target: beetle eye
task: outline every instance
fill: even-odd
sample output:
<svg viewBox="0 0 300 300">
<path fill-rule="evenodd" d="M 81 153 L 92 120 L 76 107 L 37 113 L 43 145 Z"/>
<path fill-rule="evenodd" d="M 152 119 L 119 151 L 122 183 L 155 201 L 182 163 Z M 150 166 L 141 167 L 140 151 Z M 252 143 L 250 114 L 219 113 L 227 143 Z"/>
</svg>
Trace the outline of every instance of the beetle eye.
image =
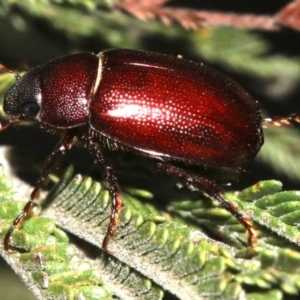
<svg viewBox="0 0 300 300">
<path fill-rule="evenodd" d="M 40 106 L 35 102 L 30 102 L 22 105 L 22 114 L 27 118 L 35 118 L 38 113 L 40 110 Z"/>
</svg>

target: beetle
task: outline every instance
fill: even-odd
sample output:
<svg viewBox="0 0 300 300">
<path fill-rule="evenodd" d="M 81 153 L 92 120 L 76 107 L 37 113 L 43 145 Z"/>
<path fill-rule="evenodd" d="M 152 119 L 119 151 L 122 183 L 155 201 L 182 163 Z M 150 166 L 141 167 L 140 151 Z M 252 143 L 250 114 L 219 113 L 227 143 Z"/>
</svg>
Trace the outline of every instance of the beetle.
<svg viewBox="0 0 300 300">
<path fill-rule="evenodd" d="M 81 53 L 58 58 L 33 68 L 21 77 L 1 64 L 0 71 L 14 73 L 17 81 L 5 94 L 3 107 L 6 113 L 12 115 L 10 122 L 1 130 L 23 120 L 38 122 L 44 126 L 60 130 L 65 133 L 50 157 L 29 199 L 22 212 L 14 221 L 4 240 L 4 248 L 9 250 L 9 239 L 15 228 L 30 211 L 34 200 L 38 198 L 42 187 L 51 171 L 66 151 L 70 149 L 79 137 L 79 129 L 85 128 L 85 133 L 82 138 L 108 183 L 112 203 L 112 207 L 109 225 L 101 247 L 107 250 L 110 237 L 115 234 L 119 223 L 119 213 L 122 207 L 121 191 L 112 169 L 107 163 L 101 149 L 100 140 L 154 159 L 158 170 L 162 171 L 189 186 L 194 186 L 210 197 L 216 200 L 243 224 L 248 234 L 248 244 L 252 245 L 256 238 L 255 233 L 250 220 L 237 211 L 237 207 L 225 199 L 221 193 L 222 189 L 216 180 L 189 170 L 188 166 L 199 166 L 223 170 L 242 170 L 253 160 L 263 144 L 262 117 L 259 105 L 246 91 L 230 78 L 200 63 L 184 59 L 180 56 L 176 57 L 156 53 L 123 49 L 101 51 L 98 55 L 91 53 Z"/>
</svg>

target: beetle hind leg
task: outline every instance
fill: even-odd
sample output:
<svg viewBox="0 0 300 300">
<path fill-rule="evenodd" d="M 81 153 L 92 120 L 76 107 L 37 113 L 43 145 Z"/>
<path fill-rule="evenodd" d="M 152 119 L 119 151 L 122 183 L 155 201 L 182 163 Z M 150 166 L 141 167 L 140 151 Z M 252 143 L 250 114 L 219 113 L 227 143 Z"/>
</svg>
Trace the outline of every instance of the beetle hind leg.
<svg viewBox="0 0 300 300">
<path fill-rule="evenodd" d="M 243 225 L 247 233 L 248 237 L 248 246 L 252 247 L 254 242 L 256 241 L 256 233 L 253 227 L 250 219 L 243 215 L 237 210 L 237 206 L 227 200 L 220 194 L 218 186 L 215 181 L 193 173 L 167 163 L 161 163 L 161 162 L 157 164 L 158 170 L 163 172 L 177 179 L 182 182 L 184 182 L 187 186 L 191 185 L 197 188 L 206 194 L 210 197 L 218 201 L 221 205 L 224 208 L 239 221 L 239 223 Z"/>
</svg>

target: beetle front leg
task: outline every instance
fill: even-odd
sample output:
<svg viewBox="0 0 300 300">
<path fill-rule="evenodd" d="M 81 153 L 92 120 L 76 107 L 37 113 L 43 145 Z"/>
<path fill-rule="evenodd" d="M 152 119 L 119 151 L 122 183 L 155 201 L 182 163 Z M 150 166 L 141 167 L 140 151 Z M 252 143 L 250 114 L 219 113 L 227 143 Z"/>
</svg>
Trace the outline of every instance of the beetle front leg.
<svg viewBox="0 0 300 300">
<path fill-rule="evenodd" d="M 110 239 L 116 232 L 117 228 L 119 224 L 119 214 L 121 209 L 123 205 L 121 194 L 121 190 L 118 184 L 116 177 L 114 176 L 112 168 L 108 165 L 100 148 L 98 138 L 95 138 L 91 132 L 86 138 L 88 148 L 93 155 L 95 164 L 100 168 L 104 178 L 109 184 L 109 192 L 112 200 L 111 209 L 110 222 L 105 236 L 102 243 L 102 247 L 105 251 L 109 252 L 107 248 Z"/>
<path fill-rule="evenodd" d="M 224 208 L 240 222 L 244 226 L 246 231 L 248 235 L 248 244 L 251 248 L 256 240 L 256 236 L 255 229 L 253 228 L 251 220 L 243 215 L 238 211 L 236 206 L 228 201 L 220 194 L 219 189 L 215 181 L 206 178 L 197 174 L 192 173 L 180 168 L 167 163 L 158 163 L 157 166 L 158 170 L 163 172 L 183 182 L 187 185 L 191 185 L 199 189 L 212 198 L 218 201 L 221 205 Z"/>
<path fill-rule="evenodd" d="M 10 127 L 18 123 L 19 123 L 19 119 L 15 117 L 12 117 L 8 123 L 3 126 L 1 122 L 0 125 L 0 132 L 5 130 L 9 127 Z"/>
<path fill-rule="evenodd" d="M 22 221 L 31 210 L 34 200 L 38 199 L 40 195 L 41 190 L 48 178 L 50 173 L 52 172 L 56 165 L 64 154 L 73 146 L 77 139 L 77 129 L 72 129 L 67 132 L 58 144 L 55 149 L 49 157 L 41 175 L 38 180 L 32 192 L 29 200 L 26 204 L 19 216 L 15 219 L 12 225 L 6 235 L 4 239 L 4 249 L 9 251 L 9 240 L 15 229 Z"/>
</svg>

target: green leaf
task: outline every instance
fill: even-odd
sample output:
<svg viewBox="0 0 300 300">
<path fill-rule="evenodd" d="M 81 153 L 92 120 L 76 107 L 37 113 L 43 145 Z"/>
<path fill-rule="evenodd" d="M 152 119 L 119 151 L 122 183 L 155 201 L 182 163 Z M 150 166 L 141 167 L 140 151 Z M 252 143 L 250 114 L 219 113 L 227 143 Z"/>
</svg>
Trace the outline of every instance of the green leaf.
<svg viewBox="0 0 300 300">
<path fill-rule="evenodd" d="M 52 297 L 64 294 L 71 298 L 84 292 L 94 297 L 110 298 L 113 293 L 121 299 L 143 295 L 141 299 L 162 299 L 165 290 L 169 291 L 180 299 L 206 299 L 216 299 L 223 298 L 238 299 L 241 292 L 253 299 L 260 299 L 262 294 L 273 295 L 277 299 L 282 299 L 283 295 L 299 293 L 300 285 L 300 258 L 299 249 L 296 239 L 299 234 L 298 225 L 286 225 L 283 217 L 287 210 L 279 208 L 274 216 L 274 208 L 298 199 L 297 192 L 280 192 L 280 182 L 273 181 L 261 182 L 239 193 L 226 193 L 226 198 L 236 202 L 243 213 L 250 212 L 259 236 L 254 249 L 245 254 L 245 243 L 247 238 L 243 227 L 231 216 L 224 217 L 227 213 L 223 209 L 213 210 L 219 204 L 209 200 L 179 200 L 169 206 L 177 215 L 182 208 L 197 220 L 199 207 L 207 207 L 207 219 L 199 221 L 198 227 L 183 225 L 180 219 L 164 218 L 162 213 L 149 204 L 144 205 L 143 194 L 149 201 L 149 194 L 141 191 L 133 191 L 129 194 L 123 194 L 125 204 L 120 217 L 120 227 L 108 246 L 111 254 L 104 253 L 99 246 L 107 230 L 107 219 L 110 213 L 110 201 L 105 186 L 79 175 L 73 176 L 73 172 L 70 168 L 49 195 L 45 202 L 53 201 L 44 212 L 47 218 L 36 215 L 28 218 L 12 236 L 11 243 L 17 248 L 13 254 L 5 253 L 2 249 L 1 254 L 30 274 L 34 281 L 34 289 L 41 289 L 39 297 Z M 55 224 L 50 221 L 50 217 L 61 227 L 84 240 L 84 250 L 79 259 L 74 260 L 78 252 L 76 244 L 72 245 L 55 237 Z M 231 246 L 215 241 L 204 234 L 199 235 L 199 230 L 208 229 L 214 227 L 214 233 L 220 232 L 219 238 L 232 244 Z M 19 239 L 20 232 L 25 234 L 35 243 L 28 243 L 26 239 Z M 280 235 L 278 226 L 286 230 L 279 239 L 273 237 Z M 91 261 L 88 254 L 95 246 L 94 257 Z M 19 205 L 18 201 L 4 201 L 2 205 L 9 203 Z M 7 182 L 7 178 L 2 174 L 0 184 Z M 184 213 L 181 217 L 189 225 L 189 220 Z M 19 212 L 15 210 L 7 222 Z M 52 236 L 51 242 L 43 237 Z M 17 249 L 25 249 L 25 253 L 21 253 Z M 210 219 L 212 213 L 216 218 Z M 132 195 L 140 195 L 139 199 Z M 83 253 L 87 257 L 82 260 Z M 236 240 L 233 244 L 232 237 Z"/>
</svg>

